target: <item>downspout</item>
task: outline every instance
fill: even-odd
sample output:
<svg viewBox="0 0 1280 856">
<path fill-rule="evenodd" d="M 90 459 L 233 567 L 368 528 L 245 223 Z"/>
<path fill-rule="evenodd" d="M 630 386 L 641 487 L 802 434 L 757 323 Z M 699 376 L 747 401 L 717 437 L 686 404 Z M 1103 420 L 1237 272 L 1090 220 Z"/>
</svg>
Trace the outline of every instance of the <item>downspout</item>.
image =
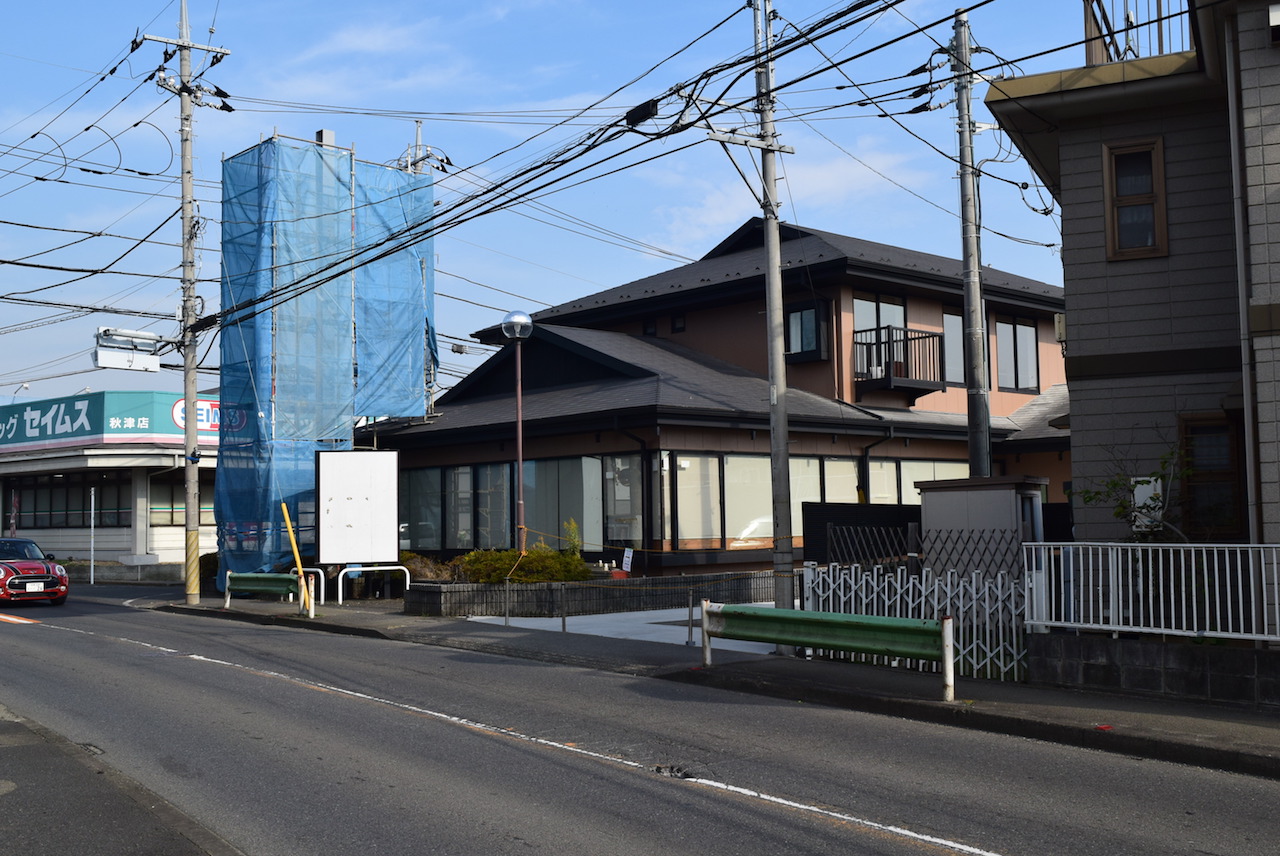
<svg viewBox="0 0 1280 856">
<path fill-rule="evenodd" d="M 863 447 L 860 453 L 858 464 L 858 498 L 859 504 L 869 504 L 868 488 L 870 481 L 870 450 L 876 446 L 893 439 L 895 435 L 893 426 L 888 426 L 885 436 Z"/>
<path fill-rule="evenodd" d="M 1252 341 L 1249 314 L 1251 290 L 1249 275 L 1246 201 L 1243 190 L 1245 183 L 1242 160 L 1243 140 L 1241 125 L 1241 102 L 1237 18 L 1228 15 L 1224 22 L 1226 74 L 1233 201 L 1233 210 L 1241 363 L 1241 378 L 1244 414 L 1244 444 L 1246 487 L 1246 509 L 1250 543 L 1260 544 L 1259 507 L 1259 481 L 1257 459 L 1257 441 Z"/>
</svg>

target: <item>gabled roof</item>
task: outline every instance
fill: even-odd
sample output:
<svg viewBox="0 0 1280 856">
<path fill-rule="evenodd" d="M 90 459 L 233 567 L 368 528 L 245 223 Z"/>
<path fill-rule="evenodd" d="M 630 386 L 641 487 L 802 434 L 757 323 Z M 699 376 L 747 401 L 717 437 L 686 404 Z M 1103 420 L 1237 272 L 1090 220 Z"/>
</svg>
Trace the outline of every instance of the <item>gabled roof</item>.
<svg viewBox="0 0 1280 856">
<path fill-rule="evenodd" d="M 522 410 L 526 433 L 563 432 L 645 424 L 703 424 L 767 429 L 770 411 L 768 379 L 663 339 L 636 337 L 616 332 L 539 324 L 524 345 Z M 514 420 L 514 345 L 509 345 L 474 371 L 470 377 L 438 400 L 436 420 L 425 424 L 398 426 L 394 423 L 378 423 L 378 435 L 460 442 L 489 434 L 510 433 Z M 891 428 L 902 435 L 963 437 L 968 428 L 966 415 L 863 407 L 834 400 L 793 388 L 787 394 L 789 422 L 794 430 L 828 431 L 844 434 L 885 434 Z M 993 419 L 992 433 L 1002 437 L 1016 429 L 1008 419 Z M 551 371 L 538 371 L 538 365 L 554 367 Z"/>
<path fill-rule="evenodd" d="M 675 304 L 691 306 L 722 301 L 726 295 L 763 292 L 766 258 L 763 242 L 763 220 L 753 217 L 698 261 L 536 312 L 532 316 L 536 322 L 586 326 L 637 318 Z M 948 293 L 958 302 L 963 292 L 963 262 L 954 259 L 793 225 L 781 225 L 781 264 L 785 280 L 803 270 L 808 281 L 816 276 L 854 276 L 910 289 Z M 1043 311 L 1062 311 L 1063 293 L 1060 287 L 987 267 L 982 269 L 984 296 L 991 303 L 1037 308 Z M 473 334 L 482 341 L 501 344 L 502 338 L 496 325 Z"/>
</svg>

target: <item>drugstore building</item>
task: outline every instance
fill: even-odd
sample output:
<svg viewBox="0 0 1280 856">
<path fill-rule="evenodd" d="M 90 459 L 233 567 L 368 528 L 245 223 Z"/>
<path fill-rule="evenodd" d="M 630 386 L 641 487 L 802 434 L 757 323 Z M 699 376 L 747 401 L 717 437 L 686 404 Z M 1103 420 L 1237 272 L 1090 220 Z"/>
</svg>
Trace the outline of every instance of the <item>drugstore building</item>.
<svg viewBox="0 0 1280 856">
<path fill-rule="evenodd" d="M 136 568 L 138 578 L 164 577 L 166 565 L 175 565 L 179 580 L 185 552 L 185 403 L 182 394 L 164 392 L 106 391 L 0 405 L 0 497 L 4 533 L 33 539 L 60 559 L 117 562 Z M 213 514 L 213 490 L 221 409 L 216 397 L 201 397 L 197 406 L 201 513 L 200 553 L 216 550 Z"/>
</svg>

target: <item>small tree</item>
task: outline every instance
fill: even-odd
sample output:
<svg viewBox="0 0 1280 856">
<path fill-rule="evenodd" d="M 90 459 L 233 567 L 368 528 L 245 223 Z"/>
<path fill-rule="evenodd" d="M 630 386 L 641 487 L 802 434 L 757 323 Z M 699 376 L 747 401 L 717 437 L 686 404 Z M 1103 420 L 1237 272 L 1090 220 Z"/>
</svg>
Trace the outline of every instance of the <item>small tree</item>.
<svg viewBox="0 0 1280 856">
<path fill-rule="evenodd" d="M 1087 488 L 1072 492 L 1087 506 L 1111 507 L 1113 517 L 1128 522 L 1136 541 L 1165 541 L 1169 532 L 1184 542 L 1190 540 L 1170 519 L 1174 507 L 1168 500 L 1172 487 L 1180 482 L 1189 472 L 1183 464 L 1180 450 L 1174 447 L 1162 454 L 1154 471 L 1138 474 L 1131 459 L 1121 456 L 1113 448 L 1112 455 L 1117 465 L 1117 471 L 1105 479 L 1095 488 Z"/>
</svg>

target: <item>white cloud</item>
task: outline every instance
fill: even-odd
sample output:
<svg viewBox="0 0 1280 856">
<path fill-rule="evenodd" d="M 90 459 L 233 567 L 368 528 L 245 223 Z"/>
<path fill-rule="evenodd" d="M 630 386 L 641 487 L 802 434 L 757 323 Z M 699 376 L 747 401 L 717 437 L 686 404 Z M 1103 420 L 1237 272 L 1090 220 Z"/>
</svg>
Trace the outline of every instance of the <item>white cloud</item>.
<svg viewBox="0 0 1280 856">
<path fill-rule="evenodd" d="M 423 50 L 429 34 L 440 31 L 437 23 L 431 19 L 414 24 L 394 23 L 390 22 L 347 26 L 336 31 L 327 38 L 292 58 L 291 62 L 295 64 L 359 54 L 372 54 L 379 55 Z"/>
<path fill-rule="evenodd" d="M 779 170 L 780 215 L 783 221 L 813 226 L 836 222 L 852 223 L 856 216 L 870 210 L 914 208 L 905 202 L 902 186 L 929 197 L 930 171 L 915 167 L 907 154 L 885 150 L 876 138 L 864 138 L 848 148 L 858 159 L 842 153 L 818 158 L 812 140 L 804 143 L 806 154 L 788 156 Z M 674 169 L 649 168 L 637 175 L 651 188 L 656 189 L 667 202 L 652 209 L 653 218 L 661 225 L 661 232 L 652 238 L 655 243 L 696 257 L 750 217 L 759 215 L 757 170 L 736 155 L 754 186 L 749 189 L 730 165 L 688 162 Z"/>
</svg>

